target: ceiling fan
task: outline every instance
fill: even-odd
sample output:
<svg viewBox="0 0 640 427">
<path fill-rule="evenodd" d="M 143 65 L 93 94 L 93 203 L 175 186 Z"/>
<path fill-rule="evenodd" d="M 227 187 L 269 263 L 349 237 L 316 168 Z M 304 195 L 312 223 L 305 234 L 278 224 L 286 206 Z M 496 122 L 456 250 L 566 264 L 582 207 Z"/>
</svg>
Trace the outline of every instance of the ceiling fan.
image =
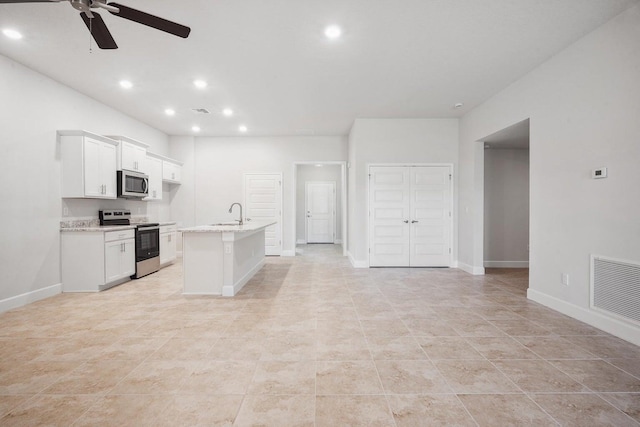
<svg viewBox="0 0 640 427">
<path fill-rule="evenodd" d="M 69 1 L 72 7 L 80 11 L 80 15 L 99 48 L 104 49 L 117 49 L 118 47 L 102 18 L 98 13 L 92 11 L 92 9 L 99 8 L 104 9 L 116 16 L 126 19 L 163 31 L 183 38 L 187 38 L 191 31 L 189 27 L 113 2 L 107 4 L 107 0 L 0 0 L 0 4 L 5 3 L 19 3 L 52 2 Z"/>
</svg>

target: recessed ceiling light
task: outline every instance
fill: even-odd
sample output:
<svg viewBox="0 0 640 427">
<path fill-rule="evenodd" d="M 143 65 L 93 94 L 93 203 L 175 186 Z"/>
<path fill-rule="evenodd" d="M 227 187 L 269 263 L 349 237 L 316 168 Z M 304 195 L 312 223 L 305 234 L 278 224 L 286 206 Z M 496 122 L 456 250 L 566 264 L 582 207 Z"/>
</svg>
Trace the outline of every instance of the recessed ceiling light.
<svg viewBox="0 0 640 427">
<path fill-rule="evenodd" d="M 453 105 L 455 106 L 454 107 L 455 109 L 459 109 L 463 107 L 465 105 L 462 103 L 457 103 Z"/>
<path fill-rule="evenodd" d="M 168 108 L 166 109 L 165 110 L 165 114 L 169 116 L 174 116 L 175 114 L 175 110 L 171 109 L 172 108 Z"/>
<path fill-rule="evenodd" d="M 336 39 L 340 37 L 342 33 L 342 32 L 341 28 L 335 25 L 327 26 L 324 33 L 327 38 L 332 39 Z"/>
<path fill-rule="evenodd" d="M 323 164 L 315 164 L 315 167 L 323 167 Z"/>
<path fill-rule="evenodd" d="M 207 87 L 207 82 L 203 80 L 194 80 L 193 84 L 198 88 L 201 89 L 203 89 Z"/>
<path fill-rule="evenodd" d="M 133 83 L 127 80 L 121 80 L 119 83 L 122 88 L 129 89 L 133 87 Z"/>
<path fill-rule="evenodd" d="M 222 112 L 224 116 L 229 117 L 233 115 L 233 110 L 229 108 L 225 108 Z"/>
<path fill-rule="evenodd" d="M 3 32 L 3 34 L 9 38 L 16 40 L 20 39 L 23 37 L 22 34 L 15 30 L 11 29 L 4 29 Z"/>
<path fill-rule="evenodd" d="M 199 126 L 195 125 L 193 126 L 192 127 L 192 131 L 198 133 L 196 132 L 200 132 L 200 130 L 201 130 Z"/>
<path fill-rule="evenodd" d="M 240 131 L 238 132 L 246 133 L 248 130 L 247 126 L 244 125 L 240 125 L 238 129 Z"/>
</svg>

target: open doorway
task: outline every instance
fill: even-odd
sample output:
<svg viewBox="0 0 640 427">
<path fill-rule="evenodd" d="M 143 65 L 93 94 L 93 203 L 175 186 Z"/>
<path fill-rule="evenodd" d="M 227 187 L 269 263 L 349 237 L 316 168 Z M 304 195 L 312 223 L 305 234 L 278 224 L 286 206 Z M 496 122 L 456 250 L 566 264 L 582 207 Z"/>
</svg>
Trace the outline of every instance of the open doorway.
<svg viewBox="0 0 640 427">
<path fill-rule="evenodd" d="M 294 164 L 295 205 L 295 232 L 296 246 L 314 244 L 341 245 L 341 251 L 346 257 L 346 162 L 305 162 Z"/>
<path fill-rule="evenodd" d="M 530 215 L 529 196 L 530 183 L 529 178 L 529 121 L 528 119 L 483 138 L 484 150 L 484 203 L 483 262 L 486 274 L 528 276 L 529 258 L 529 219 Z"/>
</svg>

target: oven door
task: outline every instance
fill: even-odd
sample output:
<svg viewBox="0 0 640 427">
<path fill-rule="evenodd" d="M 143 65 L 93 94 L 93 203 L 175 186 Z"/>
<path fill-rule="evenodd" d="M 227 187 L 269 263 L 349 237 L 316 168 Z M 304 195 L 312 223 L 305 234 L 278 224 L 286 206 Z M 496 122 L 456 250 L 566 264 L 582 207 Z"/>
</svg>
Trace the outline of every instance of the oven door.
<svg viewBox="0 0 640 427">
<path fill-rule="evenodd" d="M 154 226 L 152 227 L 139 227 L 136 232 L 136 262 L 138 262 L 159 256 L 160 247 L 159 238 L 159 226 Z"/>
</svg>

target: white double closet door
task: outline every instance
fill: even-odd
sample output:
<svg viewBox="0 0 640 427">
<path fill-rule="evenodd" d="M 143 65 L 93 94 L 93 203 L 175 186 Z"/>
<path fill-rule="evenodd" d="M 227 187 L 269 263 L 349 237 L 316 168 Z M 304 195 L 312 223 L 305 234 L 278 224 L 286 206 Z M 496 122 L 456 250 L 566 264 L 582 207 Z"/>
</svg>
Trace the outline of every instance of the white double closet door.
<svg viewBox="0 0 640 427">
<path fill-rule="evenodd" d="M 451 194 L 451 166 L 371 166 L 369 172 L 369 262 L 370 266 L 389 267 L 449 267 L 451 263 L 451 233 L 452 217 Z"/>
</svg>

